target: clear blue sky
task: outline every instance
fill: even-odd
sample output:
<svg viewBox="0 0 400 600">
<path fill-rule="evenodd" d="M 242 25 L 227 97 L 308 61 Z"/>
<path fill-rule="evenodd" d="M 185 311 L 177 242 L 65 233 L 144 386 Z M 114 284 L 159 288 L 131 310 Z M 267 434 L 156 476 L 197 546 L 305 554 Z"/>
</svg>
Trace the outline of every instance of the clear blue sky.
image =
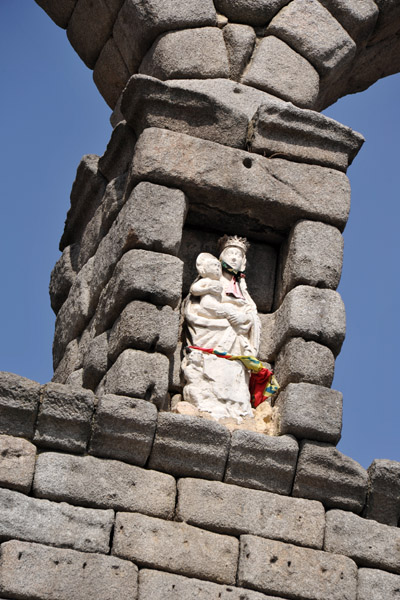
<svg viewBox="0 0 400 600">
<path fill-rule="evenodd" d="M 110 111 L 93 84 L 91 71 L 84 66 L 69 44 L 64 30 L 58 28 L 32 0 L 0 0 L 0 58 L 2 81 L 1 106 L 1 187 L 2 195 L 0 227 L 1 295 L 0 369 L 16 373 L 43 383 L 52 377 L 51 354 L 54 320 L 48 297 L 49 275 L 59 256 L 58 245 L 69 204 L 69 194 L 81 156 L 86 153 L 103 154 L 111 132 L 109 120 Z M 345 232 L 345 254 L 343 275 L 339 290 L 345 302 L 347 313 L 347 338 L 336 365 L 334 388 L 344 393 L 344 428 L 339 449 L 367 467 L 375 457 L 400 460 L 399 428 L 400 412 L 397 372 L 400 368 L 400 329 L 398 311 L 400 291 L 399 259 L 400 255 L 399 210 L 400 168 L 397 141 L 400 137 L 399 113 L 400 75 L 381 80 L 364 93 L 345 98 L 326 111 L 328 115 L 362 133 L 368 140 L 348 173 L 352 186 L 352 207 L 350 220 Z"/>
</svg>

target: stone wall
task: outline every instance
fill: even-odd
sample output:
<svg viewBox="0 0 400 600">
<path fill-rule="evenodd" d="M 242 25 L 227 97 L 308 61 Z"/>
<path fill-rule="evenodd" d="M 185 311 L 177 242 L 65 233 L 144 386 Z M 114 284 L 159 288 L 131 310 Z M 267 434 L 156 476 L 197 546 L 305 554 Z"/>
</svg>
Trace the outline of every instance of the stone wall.
<svg viewBox="0 0 400 600">
<path fill-rule="evenodd" d="M 400 462 L 375 460 L 367 471 L 311 431 L 274 437 L 248 431 L 229 432 L 226 427 L 205 419 L 161 412 L 149 401 L 107 394 L 98 399 L 91 391 L 52 382 L 43 386 L 14 374 L 0 373 L 0 506 L 0 598 L 39 600 L 137 599 L 142 600 L 204 598 L 260 600 L 274 598 L 310 600 L 396 600 L 400 584 L 400 530 L 397 526 L 400 515 Z M 301 384 L 306 392 L 313 385 Z"/>
<path fill-rule="evenodd" d="M 112 137 L 103 156 L 86 155 L 79 165 L 60 247 L 62 254 L 50 278 L 51 305 L 57 315 L 53 351 L 54 381 L 43 386 L 13 374 L 0 373 L 0 497 L 2 501 L 0 573 L 0 597 L 9 599 L 50 600 L 125 598 L 142 600 L 202 598 L 317 600 L 389 600 L 398 598 L 400 586 L 400 463 L 377 459 L 367 470 L 335 449 L 341 435 L 342 396 L 331 387 L 335 360 L 345 336 L 345 311 L 336 289 L 341 275 L 344 230 L 350 208 L 350 186 L 345 172 L 364 141 L 361 135 L 317 112 L 342 95 L 363 89 L 380 77 L 399 70 L 400 11 L 393 0 L 201 0 L 37 0 L 57 24 L 66 29 L 71 44 L 91 69 L 100 92 L 114 110 Z M 218 237 L 225 233 L 246 236 L 250 242 L 248 285 L 262 321 L 261 359 L 273 366 L 282 388 L 268 417 L 275 436 L 230 427 L 205 418 L 180 414 L 182 334 L 181 305 L 194 275 L 194 261 L 200 249 L 216 254 Z"/>
</svg>

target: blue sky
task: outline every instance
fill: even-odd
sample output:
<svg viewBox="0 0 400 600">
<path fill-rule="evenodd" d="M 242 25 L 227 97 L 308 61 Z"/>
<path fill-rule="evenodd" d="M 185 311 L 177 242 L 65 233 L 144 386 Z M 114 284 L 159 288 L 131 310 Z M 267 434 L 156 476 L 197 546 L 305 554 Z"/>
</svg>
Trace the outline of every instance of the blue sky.
<svg viewBox="0 0 400 600">
<path fill-rule="evenodd" d="M 13 372 L 43 383 L 52 377 L 51 354 L 54 320 L 48 297 L 48 285 L 50 273 L 59 256 L 58 245 L 69 204 L 69 194 L 80 158 L 86 153 L 103 154 L 111 132 L 109 121 L 110 111 L 93 84 L 92 75 L 72 49 L 63 30 L 57 27 L 32 0 L 0 0 L 0 59 L 2 79 L 1 110 L 1 185 L 2 195 L 0 229 L 1 292 L 0 297 L 1 332 L 0 339 L 0 370 Z M 375 457 L 400 460 L 399 443 L 400 404 L 396 372 L 400 369 L 400 322 L 398 312 L 400 291 L 399 260 L 400 256 L 399 207 L 400 171 L 398 145 L 400 130 L 398 111 L 400 92 L 400 76 L 396 75 L 379 82 L 364 93 L 347 97 L 326 111 L 328 115 L 362 133 L 368 139 L 348 173 L 352 186 L 352 210 L 345 234 L 344 271 L 339 289 L 345 302 L 347 314 L 347 338 L 336 364 L 334 387 L 344 393 L 344 427 L 339 449 L 367 467 Z"/>
</svg>

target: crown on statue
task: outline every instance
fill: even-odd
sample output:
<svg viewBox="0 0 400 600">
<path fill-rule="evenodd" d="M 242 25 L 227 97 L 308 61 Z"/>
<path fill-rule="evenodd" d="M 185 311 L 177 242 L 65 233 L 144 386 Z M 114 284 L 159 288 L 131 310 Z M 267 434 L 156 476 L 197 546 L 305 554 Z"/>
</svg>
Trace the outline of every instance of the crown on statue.
<svg viewBox="0 0 400 600">
<path fill-rule="evenodd" d="M 232 247 L 236 247 L 242 250 L 245 255 L 250 245 L 246 238 L 235 236 L 231 236 L 225 235 L 219 239 L 218 243 L 220 254 L 227 248 Z"/>
</svg>

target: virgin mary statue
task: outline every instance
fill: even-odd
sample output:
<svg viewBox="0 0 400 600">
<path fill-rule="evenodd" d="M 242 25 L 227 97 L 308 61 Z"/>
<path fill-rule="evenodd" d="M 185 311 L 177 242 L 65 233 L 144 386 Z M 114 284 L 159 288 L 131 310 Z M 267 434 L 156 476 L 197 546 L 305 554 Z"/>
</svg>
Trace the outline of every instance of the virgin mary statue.
<svg viewBox="0 0 400 600">
<path fill-rule="evenodd" d="M 184 400 L 196 406 L 198 410 L 209 413 L 216 418 L 233 418 L 240 422 L 243 417 L 252 417 L 249 387 L 249 372 L 240 360 L 227 360 L 220 355 L 257 356 L 259 347 L 260 325 L 256 306 L 248 292 L 245 277 L 247 242 L 245 238 L 223 236 L 220 241 L 220 254 L 219 259 L 209 253 L 201 253 L 196 260 L 198 276 L 190 288 L 190 293 L 184 304 L 184 314 L 187 327 L 187 344 L 188 350 L 182 364 L 186 385 L 183 392 Z"/>
</svg>

